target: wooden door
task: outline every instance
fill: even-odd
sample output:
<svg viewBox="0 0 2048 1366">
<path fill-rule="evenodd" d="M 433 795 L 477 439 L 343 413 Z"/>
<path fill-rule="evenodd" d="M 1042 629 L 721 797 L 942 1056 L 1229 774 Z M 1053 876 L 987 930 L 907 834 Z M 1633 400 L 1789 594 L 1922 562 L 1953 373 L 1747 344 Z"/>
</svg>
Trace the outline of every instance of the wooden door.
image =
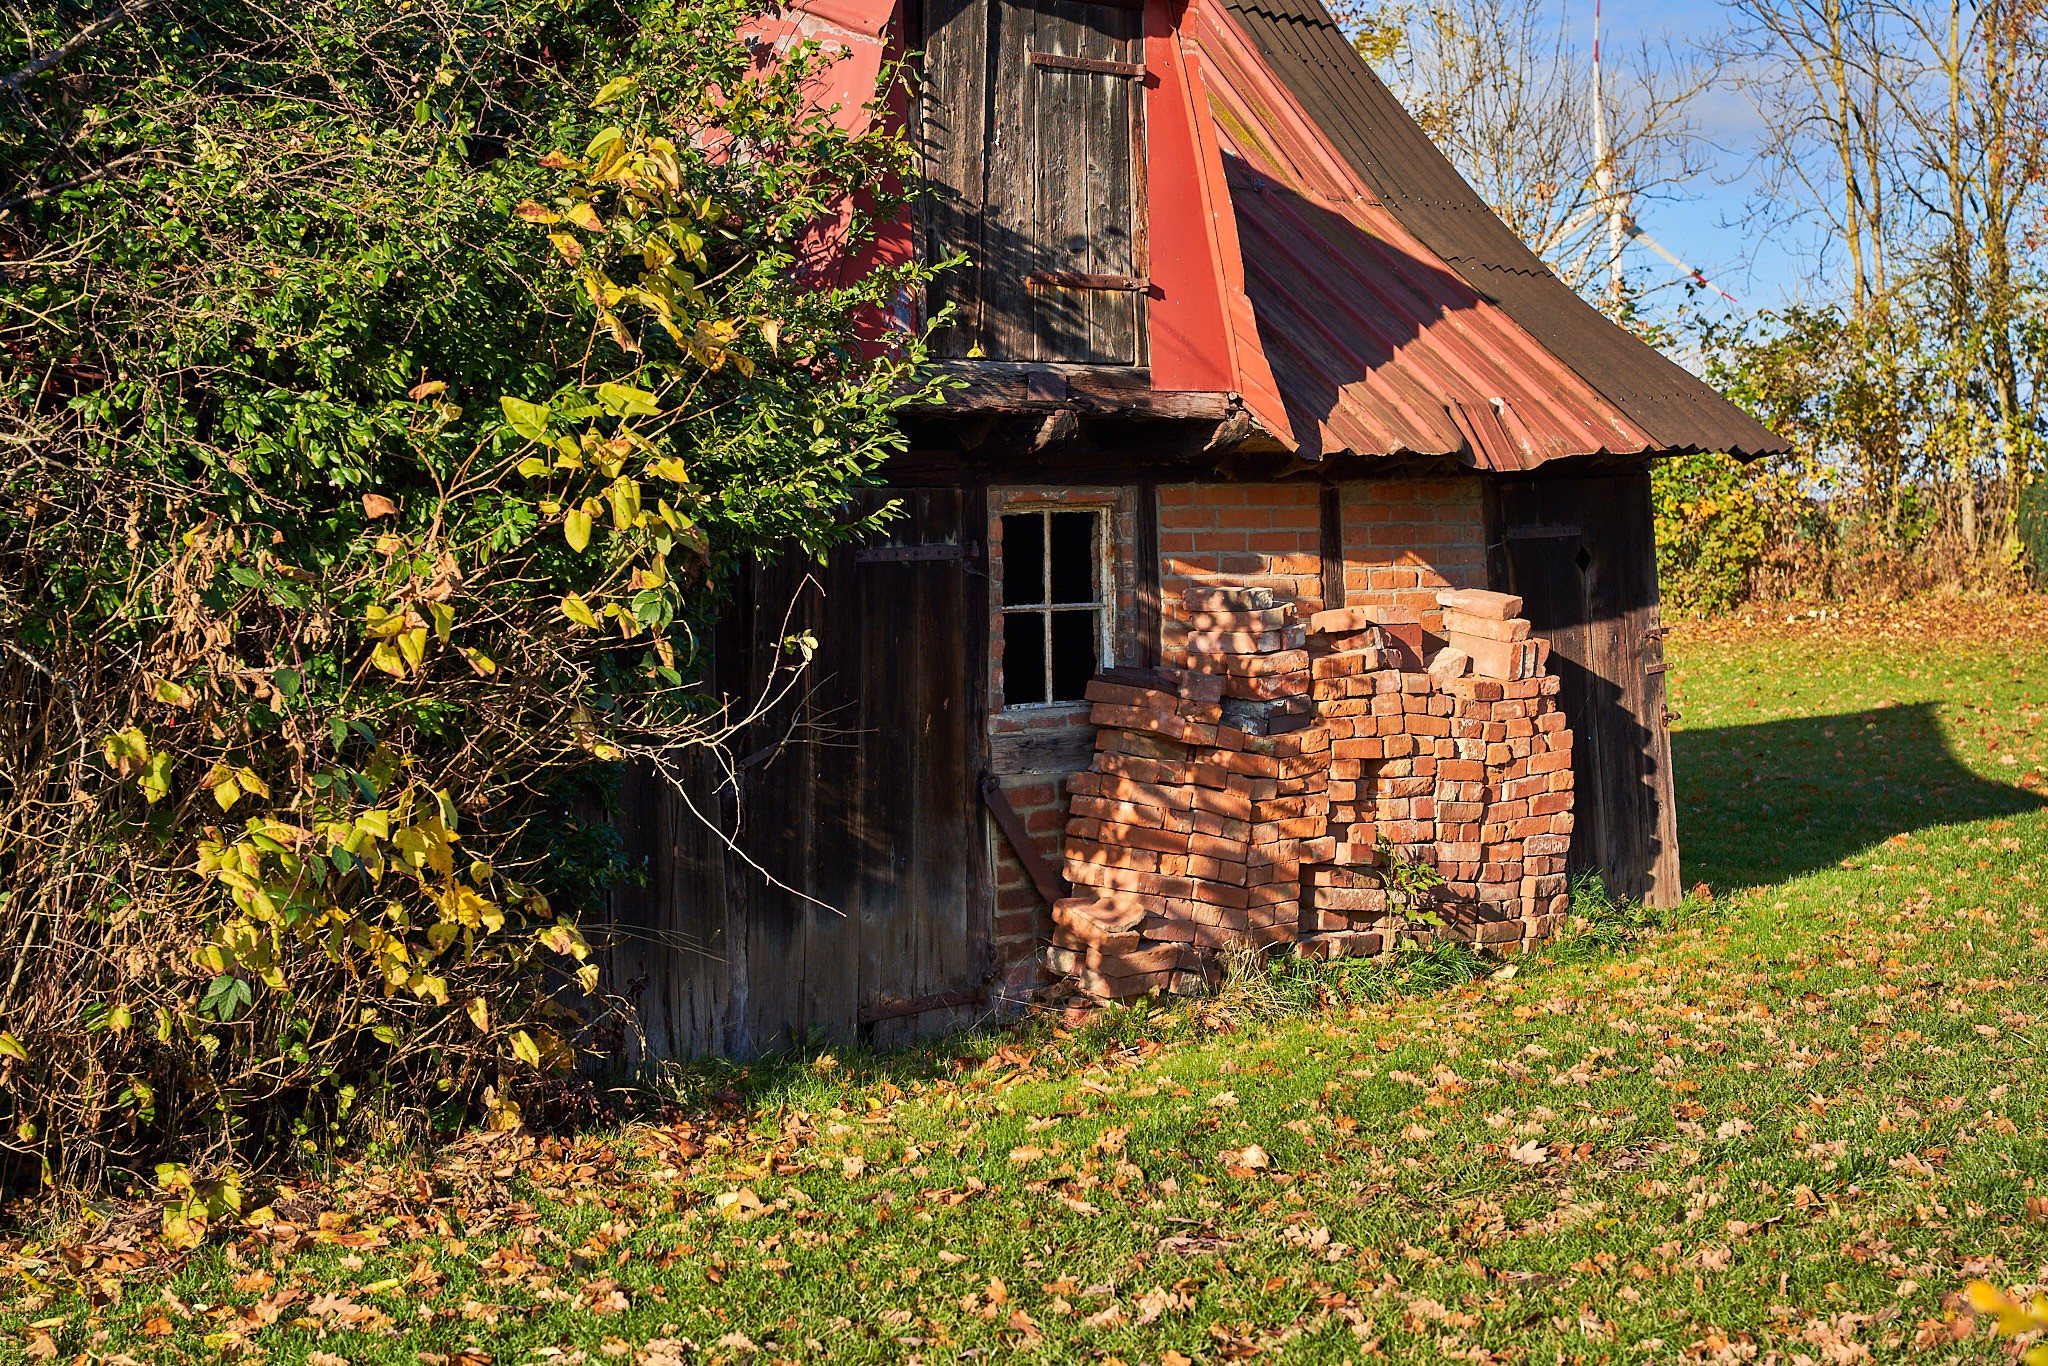
<svg viewBox="0 0 2048 1366">
<path fill-rule="evenodd" d="M 860 499 L 863 512 L 897 500 L 903 509 L 875 542 L 833 553 L 822 573 L 793 556 L 774 572 L 806 576 L 793 591 L 756 591 L 756 659 L 792 630 L 773 610 L 783 601 L 797 603 L 797 623 L 817 639 L 802 695 L 759 725 L 760 745 L 780 747 L 749 773 L 743 796 L 744 847 L 762 870 L 734 869 L 746 892 L 748 1002 L 745 1052 L 772 1048 L 779 1035 L 850 1037 L 863 1029 L 882 1039 L 949 1023 L 981 986 L 991 928 L 978 802 L 977 664 L 981 654 L 968 572 L 979 556 L 963 490 L 941 489 L 872 490 Z"/>
<path fill-rule="evenodd" d="M 1594 477 L 1497 480 L 1489 569 L 1494 588 L 1522 596 L 1535 633 L 1552 639 L 1551 671 L 1562 679 L 1561 702 L 1574 735 L 1575 823 L 1570 861 L 1572 871 L 1598 870 L 1613 894 L 1662 906 L 1677 902 L 1681 889 L 1649 483 L 1646 471 Z"/>
<path fill-rule="evenodd" d="M 933 0 L 926 10 L 926 59 L 918 122 L 934 197 L 925 217 L 926 251 L 935 262 L 965 252 L 969 264 L 946 273 L 928 291 L 931 312 L 952 303 L 958 321 L 935 339 L 939 355 L 1009 361 L 1142 365 L 1145 353 L 1143 61 L 1142 9 L 1064 0 Z"/>
<path fill-rule="evenodd" d="M 823 567 L 794 551 L 745 575 L 718 636 L 718 684 L 737 709 L 759 711 L 720 761 L 699 750 L 679 757 L 664 776 L 642 768 L 628 777 L 619 824 L 629 854 L 645 860 L 646 879 L 616 896 L 605 952 L 608 988 L 634 1007 L 636 1026 L 622 1042 L 628 1056 L 755 1055 L 864 1033 L 880 1043 L 953 1025 L 983 1008 L 993 901 L 977 782 L 981 767 L 981 670 L 987 607 L 978 577 L 980 498 L 957 489 L 871 490 L 858 501 L 863 514 L 899 498 L 905 510 L 873 544 L 835 551 Z M 792 678 L 784 640 L 805 632 L 816 642 L 810 664 Z"/>
</svg>

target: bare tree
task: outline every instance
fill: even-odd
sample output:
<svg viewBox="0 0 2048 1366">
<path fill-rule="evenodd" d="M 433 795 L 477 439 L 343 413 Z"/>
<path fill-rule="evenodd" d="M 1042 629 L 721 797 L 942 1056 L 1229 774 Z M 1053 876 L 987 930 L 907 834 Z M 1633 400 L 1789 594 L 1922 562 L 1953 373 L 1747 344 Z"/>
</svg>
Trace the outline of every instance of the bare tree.
<svg viewBox="0 0 2048 1366">
<path fill-rule="evenodd" d="M 1824 278 L 1855 337 L 1855 382 L 1893 401 L 1858 427 L 1840 457 L 1853 467 L 1858 492 L 1896 543 L 1907 501 L 1932 502 L 1942 532 L 1971 561 L 2003 556 L 2011 545 L 2016 491 L 2039 459 L 2044 279 L 2037 232 L 2048 183 L 2048 133 L 2035 111 L 2048 79 L 2048 32 L 2038 0 L 1731 0 L 1732 24 L 1719 56 L 1769 131 L 1756 150 L 1770 180 L 1769 215 L 1819 229 L 1822 250 L 1841 263 L 1839 277 Z"/>
<path fill-rule="evenodd" d="M 1411 112 L 1485 200 L 1566 282 L 1591 294 L 1610 273 L 1621 243 L 1607 231 L 1609 202 L 1630 218 L 1637 202 L 1680 196 L 1683 185 L 1706 169 L 1712 151 L 1695 114 L 1697 100 L 1713 83 L 1709 66 L 1673 47 L 1645 42 L 1625 54 L 1603 53 L 1602 98 L 1610 131 L 1605 167 L 1594 137 L 1596 87 L 1591 60 L 1571 41 L 1567 12 L 1549 0 L 1441 0 L 1405 12 L 1401 41 L 1380 57 L 1381 69 Z M 1612 174 L 1611 192 L 1603 183 L 1603 168 Z"/>
</svg>

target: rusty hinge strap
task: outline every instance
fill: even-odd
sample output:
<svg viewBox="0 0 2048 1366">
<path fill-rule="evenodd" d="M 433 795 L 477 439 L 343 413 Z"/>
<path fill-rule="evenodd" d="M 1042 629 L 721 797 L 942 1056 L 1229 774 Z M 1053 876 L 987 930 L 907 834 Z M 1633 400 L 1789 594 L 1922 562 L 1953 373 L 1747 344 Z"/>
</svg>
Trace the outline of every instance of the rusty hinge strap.
<svg viewBox="0 0 2048 1366">
<path fill-rule="evenodd" d="M 1660 663 L 1646 665 L 1644 672 L 1647 675 L 1652 675 L 1661 674 L 1667 671 L 1669 666 L 1668 663 Z"/>
<path fill-rule="evenodd" d="M 988 999 L 988 991 L 984 986 L 932 994 L 903 1000 L 885 1000 L 861 1009 L 858 1014 L 859 1023 L 866 1024 L 915 1015 L 946 1008 L 980 1004 Z"/>
<path fill-rule="evenodd" d="M 1031 50 L 1028 54 L 1029 63 L 1040 67 L 1137 79 L 1145 76 L 1145 66 L 1141 63 L 1132 63 L 1048 53 Z"/>
<path fill-rule="evenodd" d="M 921 545 L 871 547 L 856 549 L 853 557 L 856 564 L 868 563 L 959 560 L 968 558 L 975 547 L 962 544 L 931 544 Z"/>
<path fill-rule="evenodd" d="M 1505 539 L 1512 540 L 1555 539 L 1582 536 L 1582 528 L 1577 525 L 1531 525 L 1510 527 L 1504 532 Z"/>
<path fill-rule="evenodd" d="M 1140 293 L 1149 291 L 1151 284 L 1149 277 L 1124 275 L 1050 271 L 1034 271 L 1027 274 L 1025 282 L 1028 290 L 1062 288 L 1110 292 L 1125 292 Z"/>
<path fill-rule="evenodd" d="M 1038 891 L 1049 905 L 1067 895 L 1065 880 L 1035 844 L 1021 817 L 992 773 L 984 771 L 979 782 L 982 797 Z"/>
</svg>

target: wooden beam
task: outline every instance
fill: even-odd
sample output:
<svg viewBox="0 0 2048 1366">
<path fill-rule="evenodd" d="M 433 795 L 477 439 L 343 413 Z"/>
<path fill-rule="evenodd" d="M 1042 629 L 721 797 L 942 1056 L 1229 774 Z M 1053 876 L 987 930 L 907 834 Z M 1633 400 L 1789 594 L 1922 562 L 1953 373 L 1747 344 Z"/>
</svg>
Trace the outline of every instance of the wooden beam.
<svg viewBox="0 0 2048 1366">
<path fill-rule="evenodd" d="M 1137 655 L 1134 664 L 1149 668 L 1159 666 L 1162 631 L 1161 570 L 1159 543 L 1158 488 L 1156 483 L 1148 480 L 1139 484 L 1136 491 L 1134 541 Z"/>
<path fill-rule="evenodd" d="M 982 797 L 1038 891 L 1049 906 L 1068 894 L 1065 880 L 1033 842 L 1021 817 L 992 773 L 984 773 L 981 782 Z"/>
<path fill-rule="evenodd" d="M 1005 362 L 942 362 L 933 367 L 939 375 L 956 382 L 937 403 L 915 405 L 910 411 L 921 413 L 962 412 L 1031 412 L 1065 408 L 1082 415 L 1104 415 L 1222 422 L 1243 408 L 1236 395 L 1220 391 L 1155 390 L 1147 370 L 1125 366 L 1029 365 Z"/>
<path fill-rule="evenodd" d="M 1322 583 L 1323 603 L 1325 610 L 1346 606 L 1345 558 L 1342 535 L 1342 514 L 1341 491 L 1335 484 L 1324 484 L 1320 491 L 1320 519 L 1319 552 Z"/>
</svg>

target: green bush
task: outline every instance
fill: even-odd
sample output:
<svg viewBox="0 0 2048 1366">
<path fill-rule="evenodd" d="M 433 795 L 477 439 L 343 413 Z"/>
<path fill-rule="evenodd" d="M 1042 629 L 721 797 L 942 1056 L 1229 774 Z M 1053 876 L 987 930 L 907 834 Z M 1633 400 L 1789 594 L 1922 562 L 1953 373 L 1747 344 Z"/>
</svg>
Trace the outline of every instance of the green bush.
<svg viewBox="0 0 2048 1366">
<path fill-rule="evenodd" d="M 1749 597 L 1754 573 L 1762 563 L 1769 538 L 1768 516 L 1755 491 L 1751 470 L 1725 454 L 1705 453 L 1663 459 L 1653 466 L 1652 483 L 1659 580 L 1664 600 L 1680 610 L 1707 613 L 1730 610 Z"/>
<path fill-rule="evenodd" d="M 737 31 L 754 11 L 744 0 L 313 1 L 281 10 L 164 0 L 40 68 L 76 28 L 72 6 L 45 0 L 0 35 L 0 62 L 22 92 L 0 101 L 0 159 L 16 170 L 0 235 L 0 342 L 9 356 L 0 421 L 9 452 L 0 524 L 0 819 L 0 1154 L 22 1177 L 83 1185 L 160 1162 L 188 1234 L 234 1186 L 193 1182 L 182 1164 L 226 1169 L 330 1142 L 372 1121 L 484 1103 L 494 1123 L 514 1122 L 520 1086 L 568 1058 L 576 1025 L 550 976 L 595 979 L 577 917 L 631 869 L 603 819 L 602 792 L 621 760 L 720 743 L 731 721 L 701 686 L 703 629 L 735 564 L 792 545 L 814 554 L 855 531 L 839 510 L 893 448 L 919 344 L 877 329 L 916 271 L 878 268 L 853 281 L 814 279 L 806 260 L 871 241 L 911 163 L 894 133 L 843 131 L 804 104 L 817 53 L 760 71 Z"/>
</svg>

